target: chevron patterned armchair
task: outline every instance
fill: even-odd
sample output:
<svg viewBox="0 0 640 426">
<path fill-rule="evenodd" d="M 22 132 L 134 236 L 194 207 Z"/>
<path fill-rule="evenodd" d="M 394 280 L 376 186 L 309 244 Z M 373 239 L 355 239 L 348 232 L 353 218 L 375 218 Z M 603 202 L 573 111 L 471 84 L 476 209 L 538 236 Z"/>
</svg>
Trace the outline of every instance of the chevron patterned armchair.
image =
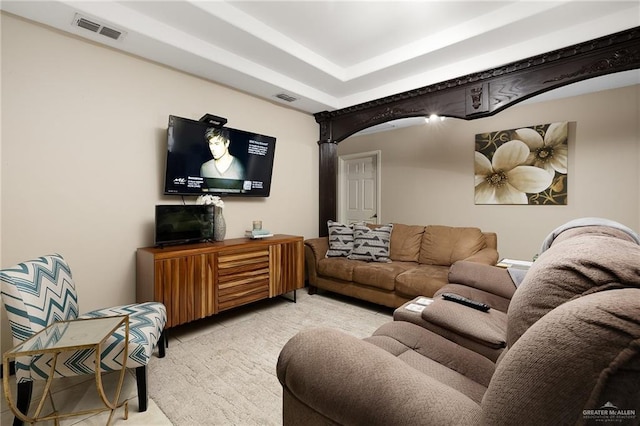
<svg viewBox="0 0 640 426">
<path fill-rule="evenodd" d="M 77 293 L 69 266 L 61 255 L 55 254 L 28 261 L 0 271 L 0 282 L 2 298 L 7 312 L 15 346 L 54 322 L 82 318 L 128 315 L 130 326 L 126 368 L 135 368 L 138 394 L 139 411 L 146 411 L 148 402 L 146 365 L 157 345 L 159 358 L 164 357 L 167 342 L 164 332 L 166 320 L 166 308 L 162 303 L 150 302 L 94 310 L 79 316 Z M 35 356 L 21 357 L 16 360 L 17 405 L 21 412 L 28 413 L 34 380 L 47 380 L 52 354 Z M 95 373 L 95 356 L 91 354 L 92 350 L 80 350 L 75 352 L 71 351 L 59 354 L 54 377 L 65 377 Z M 105 372 L 121 370 L 125 331 L 123 326 L 103 344 L 101 371 Z M 17 417 L 14 424 L 21 423 Z"/>
</svg>

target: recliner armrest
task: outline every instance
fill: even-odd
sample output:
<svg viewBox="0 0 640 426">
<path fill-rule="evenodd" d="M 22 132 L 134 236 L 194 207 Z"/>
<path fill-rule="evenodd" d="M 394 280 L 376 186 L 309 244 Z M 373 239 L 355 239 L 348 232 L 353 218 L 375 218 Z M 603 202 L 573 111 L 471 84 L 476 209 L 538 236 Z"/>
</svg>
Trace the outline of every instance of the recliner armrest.
<svg viewBox="0 0 640 426">
<path fill-rule="evenodd" d="M 337 330 L 321 328 L 302 331 L 287 342 L 280 353 L 277 365 L 277 376 L 284 389 L 310 410 L 338 424 L 383 424 L 390 425 L 415 424 L 417 419 L 422 419 L 430 424 L 473 424 L 480 415 L 480 406 L 464 394 L 427 375 L 421 373 L 407 363 L 372 344 Z M 286 398 L 283 408 L 285 425 L 301 424 L 302 419 L 309 418 L 298 406 L 290 408 Z"/>
<path fill-rule="evenodd" d="M 468 338 L 490 348 L 496 349 L 505 348 L 506 342 L 507 314 L 492 308 L 487 312 L 483 312 L 460 304 L 445 300 L 441 297 L 436 297 L 433 302 L 428 307 L 423 310 L 421 315 L 424 320 L 460 335 Z"/>
<path fill-rule="evenodd" d="M 499 267 L 474 262 L 467 260 L 455 262 L 449 270 L 448 279 L 449 283 L 461 284 L 475 288 L 509 299 L 513 297 L 516 287 L 507 270 Z"/>
</svg>

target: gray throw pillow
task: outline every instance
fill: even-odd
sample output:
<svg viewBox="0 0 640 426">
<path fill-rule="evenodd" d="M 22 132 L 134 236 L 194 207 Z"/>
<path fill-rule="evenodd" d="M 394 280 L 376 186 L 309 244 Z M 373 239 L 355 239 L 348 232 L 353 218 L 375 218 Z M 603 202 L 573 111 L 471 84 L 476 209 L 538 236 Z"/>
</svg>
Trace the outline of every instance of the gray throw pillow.
<svg viewBox="0 0 640 426">
<path fill-rule="evenodd" d="M 393 227 L 393 224 L 382 225 L 374 229 L 371 229 L 365 225 L 357 224 L 354 227 L 354 240 L 352 252 L 348 256 L 349 259 L 379 262 L 391 262 L 389 257 L 390 253 L 390 238 Z"/>
<path fill-rule="evenodd" d="M 326 257 L 348 257 L 353 248 L 354 239 L 353 228 L 352 226 L 343 224 L 329 220 L 327 221 L 328 227 L 329 248 L 326 254 Z"/>
</svg>

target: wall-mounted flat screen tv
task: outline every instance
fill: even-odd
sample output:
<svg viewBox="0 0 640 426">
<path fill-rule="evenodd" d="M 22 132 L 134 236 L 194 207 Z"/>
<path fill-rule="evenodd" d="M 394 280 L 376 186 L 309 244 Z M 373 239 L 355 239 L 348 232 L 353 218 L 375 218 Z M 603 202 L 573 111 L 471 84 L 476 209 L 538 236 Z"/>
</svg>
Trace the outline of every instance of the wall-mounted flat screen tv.
<svg viewBox="0 0 640 426">
<path fill-rule="evenodd" d="M 156 205 L 155 210 L 155 245 L 160 246 L 204 241 L 211 240 L 213 233 L 213 222 L 214 210 L 212 205 Z"/>
<path fill-rule="evenodd" d="M 169 115 L 167 138 L 167 150 L 164 194 L 193 195 L 209 194 L 225 196 L 230 195 L 250 197 L 268 197 L 270 193 L 276 138 L 229 127 L 215 127 L 208 123 Z"/>
</svg>

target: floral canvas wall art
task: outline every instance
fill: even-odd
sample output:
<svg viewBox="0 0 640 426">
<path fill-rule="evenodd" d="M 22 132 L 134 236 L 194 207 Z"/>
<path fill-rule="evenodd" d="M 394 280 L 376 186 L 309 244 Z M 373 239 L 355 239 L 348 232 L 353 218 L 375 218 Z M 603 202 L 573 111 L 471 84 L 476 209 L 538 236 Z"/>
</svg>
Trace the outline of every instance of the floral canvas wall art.
<svg viewBox="0 0 640 426">
<path fill-rule="evenodd" d="M 494 132 L 475 134 L 475 204 L 515 204 L 538 205 L 567 205 L 568 124 L 566 121 Z"/>
</svg>

